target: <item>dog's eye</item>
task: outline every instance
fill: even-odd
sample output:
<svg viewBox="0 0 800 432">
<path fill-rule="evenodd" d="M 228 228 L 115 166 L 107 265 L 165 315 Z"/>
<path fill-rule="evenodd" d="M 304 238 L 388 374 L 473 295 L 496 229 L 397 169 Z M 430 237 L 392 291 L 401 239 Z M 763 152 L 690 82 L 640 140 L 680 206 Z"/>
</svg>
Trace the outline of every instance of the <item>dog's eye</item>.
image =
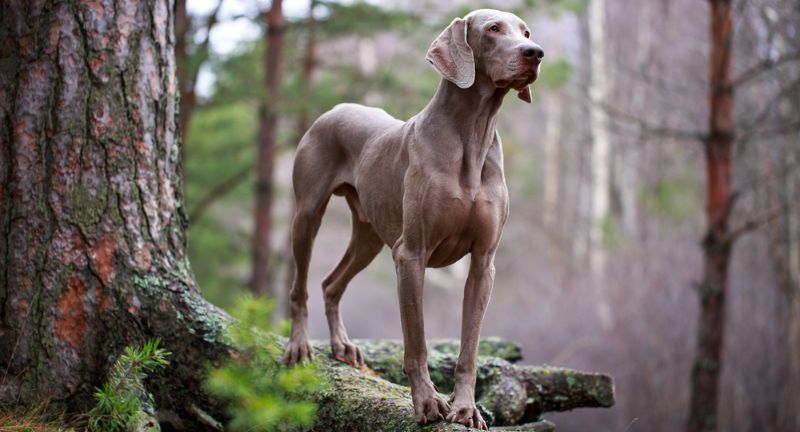
<svg viewBox="0 0 800 432">
<path fill-rule="evenodd" d="M 530 33 L 529 31 L 525 31 L 524 34 L 525 38 L 530 38 Z"/>
<path fill-rule="evenodd" d="M 496 25 L 494 25 L 489 28 L 489 31 L 494 32 L 498 32 L 500 31 L 498 26 Z"/>
</svg>

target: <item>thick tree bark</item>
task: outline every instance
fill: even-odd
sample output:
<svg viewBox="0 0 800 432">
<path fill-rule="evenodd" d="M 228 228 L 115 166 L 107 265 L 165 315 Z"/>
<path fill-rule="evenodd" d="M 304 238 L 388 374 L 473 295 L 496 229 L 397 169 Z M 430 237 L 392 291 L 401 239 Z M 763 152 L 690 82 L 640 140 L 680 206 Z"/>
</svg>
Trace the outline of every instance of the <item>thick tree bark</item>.
<svg viewBox="0 0 800 432">
<path fill-rule="evenodd" d="M 173 354 L 170 370 L 150 386 L 160 406 L 180 414 L 187 413 L 186 389 L 198 389 L 202 362 L 224 355 L 224 345 L 216 343 L 225 315 L 204 301 L 194 284 L 186 256 L 183 205 L 177 126 L 177 100 L 172 21 L 173 4 L 168 0 L 142 2 L 130 0 L 80 1 L 11 0 L 3 2 L 0 17 L 0 133 L 0 176 L 0 225 L 3 240 L 0 247 L 0 370 L 6 371 L 0 390 L 0 402 L 34 405 L 43 401 L 79 412 L 90 406 L 93 388 L 102 382 L 106 371 L 124 346 L 158 336 Z M 192 395 L 194 403 L 203 407 L 202 395 Z"/>
<path fill-rule="evenodd" d="M 282 0 L 273 0 L 270 10 L 265 15 L 266 34 L 265 57 L 265 80 L 266 98 L 260 109 L 259 118 L 258 150 L 256 165 L 256 176 L 255 229 L 253 251 L 253 267 L 251 289 L 257 295 L 275 295 L 272 289 L 270 257 L 272 232 L 271 219 L 273 195 L 273 177 L 277 130 L 278 108 L 280 101 L 281 66 L 283 54 L 283 42 L 286 25 L 282 13 Z"/>
<path fill-rule="evenodd" d="M 191 24 L 187 9 L 187 0 L 176 0 L 175 5 L 175 48 L 176 70 L 180 92 L 179 123 L 179 129 L 184 144 L 187 136 L 189 119 L 192 110 L 196 102 L 194 90 L 194 83 L 190 83 L 188 44 L 189 32 Z M 185 144 L 181 148 L 181 160 L 185 163 Z"/>
<path fill-rule="evenodd" d="M 702 246 L 703 256 L 703 275 L 698 287 L 700 298 L 700 316 L 697 333 L 697 343 L 691 381 L 690 411 L 687 432 L 716 431 L 717 423 L 718 393 L 725 325 L 725 300 L 728 289 L 728 270 L 732 245 L 728 225 L 733 199 L 731 179 L 733 92 L 730 77 L 733 26 L 731 0 L 709 0 L 711 8 L 710 24 L 711 40 L 709 109 L 709 135 L 705 143 L 707 178 L 707 227 Z"/>
</svg>

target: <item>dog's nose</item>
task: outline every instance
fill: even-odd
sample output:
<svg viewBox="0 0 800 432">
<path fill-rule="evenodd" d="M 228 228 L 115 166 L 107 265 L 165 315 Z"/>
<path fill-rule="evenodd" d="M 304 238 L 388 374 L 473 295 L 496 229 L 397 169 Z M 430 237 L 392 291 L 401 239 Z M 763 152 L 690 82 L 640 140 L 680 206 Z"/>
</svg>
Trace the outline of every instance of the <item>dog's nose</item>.
<svg viewBox="0 0 800 432">
<path fill-rule="evenodd" d="M 522 49 L 524 50 L 522 53 L 525 58 L 531 60 L 533 59 L 540 60 L 544 57 L 544 53 L 542 48 L 537 45 L 530 45 Z"/>
</svg>

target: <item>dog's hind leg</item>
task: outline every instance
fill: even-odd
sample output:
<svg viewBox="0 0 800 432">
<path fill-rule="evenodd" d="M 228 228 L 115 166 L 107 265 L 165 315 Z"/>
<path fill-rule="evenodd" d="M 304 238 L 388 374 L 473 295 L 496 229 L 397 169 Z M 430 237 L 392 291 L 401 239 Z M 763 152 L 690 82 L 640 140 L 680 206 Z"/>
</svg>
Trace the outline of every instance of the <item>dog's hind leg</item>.
<svg viewBox="0 0 800 432">
<path fill-rule="evenodd" d="M 296 266 L 294 279 L 289 298 L 292 327 L 290 339 L 286 349 L 286 363 L 290 365 L 310 359 L 313 353 L 308 338 L 308 312 L 307 303 L 308 295 L 307 288 L 308 272 L 314 240 L 318 232 L 322 218 L 333 190 L 331 184 L 335 174 L 334 170 L 323 171 L 317 168 L 325 168 L 325 164 L 319 164 L 318 160 L 326 155 L 307 147 L 298 149 L 295 162 L 294 186 L 297 203 L 291 229 L 292 248 Z M 311 177 L 306 173 L 316 173 Z"/>
<path fill-rule="evenodd" d="M 384 243 L 374 230 L 371 224 L 360 219 L 358 212 L 358 199 L 353 189 L 347 189 L 344 193 L 352 212 L 352 236 L 346 252 L 336 267 L 324 280 L 322 284 L 325 303 L 325 309 L 330 332 L 331 348 L 335 358 L 356 367 L 363 365 L 364 361 L 361 351 L 355 344 L 350 341 L 340 315 L 339 304 L 342 296 L 352 278 L 373 261 L 383 247 Z"/>
<path fill-rule="evenodd" d="M 327 202 L 327 199 L 315 207 L 302 206 L 298 205 L 292 224 L 292 247 L 296 266 L 294 280 L 290 293 L 290 307 L 292 327 L 290 340 L 286 350 L 286 362 L 290 365 L 310 359 L 312 355 L 312 350 L 309 343 L 307 326 L 308 316 L 307 301 L 308 297 L 307 288 L 308 271 L 314 239 L 318 231 Z"/>
</svg>

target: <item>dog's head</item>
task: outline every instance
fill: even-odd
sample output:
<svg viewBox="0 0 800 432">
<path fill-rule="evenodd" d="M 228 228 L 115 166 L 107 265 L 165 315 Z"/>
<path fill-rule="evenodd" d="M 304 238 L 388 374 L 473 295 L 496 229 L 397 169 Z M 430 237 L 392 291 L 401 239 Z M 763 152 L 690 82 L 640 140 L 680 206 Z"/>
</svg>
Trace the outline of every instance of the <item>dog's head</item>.
<svg viewBox="0 0 800 432">
<path fill-rule="evenodd" d="M 531 102 L 529 85 L 538 78 L 539 66 L 544 55 L 542 48 L 530 39 L 530 29 L 520 18 L 510 13 L 488 9 L 480 9 L 472 12 L 462 19 L 457 17 L 433 42 L 427 53 L 426 58 L 443 77 L 461 88 L 471 87 L 475 81 L 476 74 L 486 75 L 497 88 L 512 88 L 518 91 L 518 97 L 527 102 Z"/>
</svg>

